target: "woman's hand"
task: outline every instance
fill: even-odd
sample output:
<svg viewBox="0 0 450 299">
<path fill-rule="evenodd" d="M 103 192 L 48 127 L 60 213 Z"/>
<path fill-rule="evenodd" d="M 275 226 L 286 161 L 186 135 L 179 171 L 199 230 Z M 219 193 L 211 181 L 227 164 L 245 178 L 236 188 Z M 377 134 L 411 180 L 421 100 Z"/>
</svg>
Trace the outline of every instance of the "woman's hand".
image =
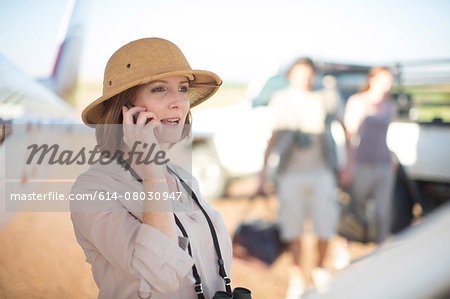
<svg viewBox="0 0 450 299">
<path fill-rule="evenodd" d="M 158 143 L 156 135 L 161 132 L 162 125 L 157 119 L 155 114 L 151 111 L 147 111 L 145 107 L 138 107 L 138 106 L 130 108 L 124 106 L 122 107 L 123 115 L 123 120 L 124 128 L 124 136 L 123 138 L 126 145 L 131 149 L 133 146 L 135 141 L 138 141 L 150 143 Z M 133 116 L 139 112 L 136 123 L 135 124 L 134 120 Z M 128 126 L 128 125 L 136 124 L 138 126 Z M 150 120 L 146 123 L 149 118 Z"/>
<path fill-rule="evenodd" d="M 164 166 L 153 163 L 145 164 L 136 163 L 137 159 L 144 160 L 153 143 L 155 145 L 153 149 L 155 153 L 161 150 L 157 138 L 157 134 L 161 132 L 162 127 L 153 112 L 147 111 L 145 107 L 134 107 L 128 108 L 122 106 L 123 116 L 123 141 L 128 148 L 128 151 L 133 151 L 139 153 L 143 153 L 141 159 L 133 155 L 131 164 L 133 168 L 143 180 L 143 188 L 145 195 L 149 192 L 162 194 L 169 191 L 165 176 Z M 143 223 L 153 226 L 165 234 L 175 242 L 177 242 L 177 233 L 172 210 L 173 212 L 171 201 L 161 201 L 145 200 L 143 206 Z M 139 114 L 135 125 L 133 116 L 137 113 Z M 151 119 L 147 124 L 147 119 Z M 146 148 L 143 144 L 147 144 Z"/>
<path fill-rule="evenodd" d="M 152 146 L 154 146 L 153 153 L 156 153 L 161 150 L 158 140 L 157 135 L 161 133 L 162 125 L 157 119 L 155 114 L 144 107 L 139 107 L 139 106 L 128 108 L 124 106 L 122 107 L 123 117 L 123 141 L 129 151 L 134 152 L 132 159 L 135 163 L 137 159 L 144 160 Z M 164 177 L 164 173 L 159 165 L 152 163 L 147 164 L 143 163 L 138 163 L 133 167 L 142 178 L 154 179 L 160 179 Z M 140 113 L 135 124 L 133 115 Z M 138 154 L 142 153 L 139 159 Z M 148 118 L 151 120 L 147 122 Z"/>
<path fill-rule="evenodd" d="M 339 171 L 338 175 L 338 179 L 339 185 L 340 187 L 345 189 L 349 187 L 351 185 L 353 178 L 353 167 L 349 166 L 348 166 L 343 169 L 344 170 Z"/>
<path fill-rule="evenodd" d="M 259 178 L 258 186 L 255 192 L 254 196 L 265 196 L 268 194 L 267 189 L 267 181 L 265 173 L 265 171 L 261 171 Z"/>
</svg>

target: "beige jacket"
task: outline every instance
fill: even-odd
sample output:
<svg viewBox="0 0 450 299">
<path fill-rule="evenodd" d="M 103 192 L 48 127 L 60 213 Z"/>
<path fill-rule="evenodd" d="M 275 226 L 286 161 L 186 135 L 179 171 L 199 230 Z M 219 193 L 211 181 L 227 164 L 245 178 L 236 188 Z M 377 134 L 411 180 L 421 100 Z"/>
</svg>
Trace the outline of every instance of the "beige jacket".
<svg viewBox="0 0 450 299">
<path fill-rule="evenodd" d="M 152 294 L 152 299 L 166 298 L 193 299 L 197 298 L 194 289 L 194 279 L 192 273 L 192 266 L 194 261 L 202 281 L 205 298 L 211 298 L 216 291 L 225 289 L 224 282 L 218 273 L 217 257 L 207 221 L 198 206 L 178 182 L 179 189 L 184 193 L 174 204 L 174 212 L 182 223 L 188 235 L 194 258 L 189 257 L 187 249 L 183 249 L 158 230 L 149 225 L 141 223 L 142 217 L 143 201 L 132 199 L 130 192 L 143 192 L 143 186 L 116 162 L 106 165 L 92 165 L 89 170 L 79 176 L 72 188 L 71 194 L 88 194 L 96 200 L 71 200 L 71 216 L 76 237 L 85 254 L 87 263 L 91 264 L 93 277 L 99 289 L 99 298 L 138 298 L 138 290 L 149 288 Z M 197 182 L 183 169 L 174 165 L 169 165 L 193 190 L 211 219 L 216 230 L 227 274 L 230 274 L 232 250 L 230 236 L 220 214 L 201 198 Z M 178 229 L 179 236 L 183 235 Z"/>
</svg>

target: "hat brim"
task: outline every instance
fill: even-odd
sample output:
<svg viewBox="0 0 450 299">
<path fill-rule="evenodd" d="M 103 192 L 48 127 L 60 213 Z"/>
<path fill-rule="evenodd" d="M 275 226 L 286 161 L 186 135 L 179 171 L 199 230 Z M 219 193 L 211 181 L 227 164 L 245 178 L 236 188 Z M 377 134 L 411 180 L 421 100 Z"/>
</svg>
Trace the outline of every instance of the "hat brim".
<svg viewBox="0 0 450 299">
<path fill-rule="evenodd" d="M 85 124 L 94 128 L 104 114 L 104 106 L 102 103 L 108 100 L 114 96 L 126 90 L 135 86 L 149 83 L 153 81 L 174 76 L 183 75 L 190 79 L 190 85 L 188 93 L 191 108 L 203 102 L 209 98 L 218 90 L 222 83 L 222 81 L 219 76 L 211 72 L 202 70 L 194 70 L 190 71 L 174 71 L 141 78 L 141 79 L 130 82 L 129 84 L 120 86 L 120 87 L 105 94 L 87 106 L 82 112 L 82 119 Z"/>
</svg>

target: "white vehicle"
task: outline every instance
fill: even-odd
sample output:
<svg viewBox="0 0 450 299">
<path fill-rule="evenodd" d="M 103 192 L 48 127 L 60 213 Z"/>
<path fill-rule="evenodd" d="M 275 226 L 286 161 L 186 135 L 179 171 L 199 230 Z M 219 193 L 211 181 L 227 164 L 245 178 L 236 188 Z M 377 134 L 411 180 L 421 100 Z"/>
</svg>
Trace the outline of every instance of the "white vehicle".
<svg viewBox="0 0 450 299">
<path fill-rule="evenodd" d="M 235 178 L 241 178 L 256 173 L 261 169 L 264 156 L 264 151 L 271 133 L 270 126 L 267 121 L 268 115 L 266 107 L 253 109 L 250 102 L 242 101 L 236 105 L 218 109 L 201 110 L 194 113 L 193 133 L 194 139 L 192 151 L 192 157 L 193 173 L 198 179 L 203 196 L 213 200 L 225 194 L 229 182 Z"/>
<path fill-rule="evenodd" d="M 418 61 L 398 65 L 398 84 L 395 90 L 401 94 L 398 100 L 399 106 L 404 108 L 397 120 L 390 125 L 387 138 L 388 146 L 396 155 L 400 163 L 404 167 L 405 173 L 398 173 L 399 176 L 405 175 L 408 180 L 402 182 L 397 180 L 396 192 L 394 198 L 395 216 L 393 230 L 396 232 L 410 224 L 412 219 L 412 208 L 414 203 L 419 203 L 425 215 L 444 203 L 450 201 L 450 159 L 448 154 L 450 150 L 450 59 L 440 59 L 442 60 Z"/>
</svg>

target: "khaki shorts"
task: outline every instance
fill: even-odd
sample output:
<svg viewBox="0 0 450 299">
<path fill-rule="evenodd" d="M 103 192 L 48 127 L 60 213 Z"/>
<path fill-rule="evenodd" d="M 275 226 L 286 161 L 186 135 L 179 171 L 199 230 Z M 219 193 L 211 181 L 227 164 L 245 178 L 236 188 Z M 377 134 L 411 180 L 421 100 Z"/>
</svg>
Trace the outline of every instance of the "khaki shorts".
<svg viewBox="0 0 450 299">
<path fill-rule="evenodd" d="M 318 171 L 305 173 L 290 173 L 282 174 L 278 181 L 278 194 L 280 202 L 279 220 L 281 232 L 281 238 L 285 241 L 290 241 L 297 238 L 303 234 L 304 228 L 304 221 L 307 217 L 311 218 L 315 232 L 319 238 L 327 240 L 333 237 L 336 233 L 336 229 L 339 213 L 339 206 L 337 198 L 337 188 L 334 176 L 330 170 L 319 170 Z"/>
</svg>

